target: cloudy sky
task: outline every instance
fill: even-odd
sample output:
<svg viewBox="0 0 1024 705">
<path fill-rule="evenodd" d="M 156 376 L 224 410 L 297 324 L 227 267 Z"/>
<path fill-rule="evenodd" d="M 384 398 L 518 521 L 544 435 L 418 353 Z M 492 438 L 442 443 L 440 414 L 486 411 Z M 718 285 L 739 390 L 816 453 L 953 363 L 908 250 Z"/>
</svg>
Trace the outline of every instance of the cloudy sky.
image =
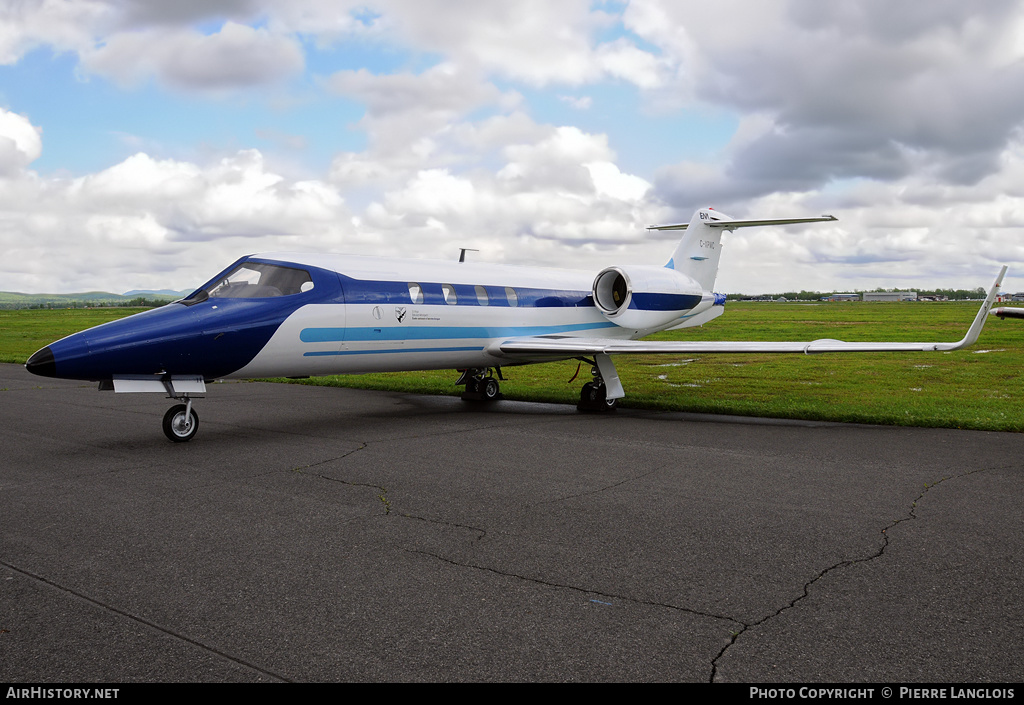
<svg viewBox="0 0 1024 705">
<path fill-rule="evenodd" d="M 651 223 L 687 221 L 696 207 L 712 206 L 736 218 L 835 214 L 838 223 L 787 228 L 746 229 L 727 235 L 717 289 L 726 292 L 988 285 L 1002 262 L 1012 266 L 1006 288 L 1024 291 L 1024 2 L 762 0 L 590 2 L 581 1 L 341 0 L 2 0 L 0 9 L 0 290 L 38 292 L 195 287 L 243 254 L 289 249 L 456 259 L 459 247 L 478 248 L 478 260 L 596 270 L 609 264 L 664 263 L 675 236 L 644 230 Z"/>
</svg>

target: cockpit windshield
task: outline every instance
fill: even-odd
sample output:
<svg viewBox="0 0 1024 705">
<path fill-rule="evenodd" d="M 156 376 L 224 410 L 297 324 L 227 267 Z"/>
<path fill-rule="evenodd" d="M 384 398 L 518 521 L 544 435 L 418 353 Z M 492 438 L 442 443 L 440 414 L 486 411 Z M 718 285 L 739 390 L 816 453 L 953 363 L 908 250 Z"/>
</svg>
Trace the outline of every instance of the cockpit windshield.
<svg viewBox="0 0 1024 705">
<path fill-rule="evenodd" d="M 181 302 L 188 305 L 201 302 L 209 298 L 244 298 L 248 299 L 287 296 L 301 293 L 312 289 L 314 285 L 309 273 L 304 270 L 272 264 L 256 262 L 244 262 L 229 273 L 190 295 Z"/>
</svg>

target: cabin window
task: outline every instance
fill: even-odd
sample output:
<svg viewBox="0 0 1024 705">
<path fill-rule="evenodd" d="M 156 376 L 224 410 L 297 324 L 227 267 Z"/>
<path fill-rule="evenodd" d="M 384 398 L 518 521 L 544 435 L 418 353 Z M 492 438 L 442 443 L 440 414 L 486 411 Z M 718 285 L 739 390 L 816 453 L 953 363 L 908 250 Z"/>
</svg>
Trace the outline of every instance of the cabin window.
<svg viewBox="0 0 1024 705">
<path fill-rule="evenodd" d="M 424 299 L 422 288 L 418 283 L 410 282 L 408 285 L 408 289 L 411 300 L 413 304 L 421 304 Z"/>
<path fill-rule="evenodd" d="M 514 289 L 509 287 L 505 287 L 505 292 L 509 306 L 512 307 L 518 307 L 518 298 L 516 293 Z"/>
<path fill-rule="evenodd" d="M 305 270 L 258 262 L 245 262 L 209 287 L 189 297 L 199 299 L 200 294 L 206 294 L 206 298 L 263 298 L 293 295 L 309 291 L 314 286 L 309 273 Z"/>
<path fill-rule="evenodd" d="M 484 306 L 489 306 L 489 300 L 488 295 L 486 289 L 482 286 L 476 285 L 475 290 L 476 294 L 479 305 Z"/>
<path fill-rule="evenodd" d="M 442 284 L 442 291 L 445 302 L 450 305 L 455 305 L 457 302 L 457 297 L 454 286 L 450 284 Z"/>
</svg>

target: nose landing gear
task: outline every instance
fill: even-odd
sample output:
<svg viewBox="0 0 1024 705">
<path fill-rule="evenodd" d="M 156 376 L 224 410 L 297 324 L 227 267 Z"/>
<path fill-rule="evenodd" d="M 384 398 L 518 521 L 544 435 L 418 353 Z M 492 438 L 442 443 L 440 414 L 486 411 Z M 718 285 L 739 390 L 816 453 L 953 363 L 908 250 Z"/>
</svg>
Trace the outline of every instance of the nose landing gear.
<svg viewBox="0 0 1024 705">
<path fill-rule="evenodd" d="M 192 394 L 198 393 L 202 395 L 205 391 L 205 381 L 201 377 L 190 380 L 184 379 L 165 378 L 160 382 L 167 394 L 167 398 L 186 402 L 171 407 L 164 415 L 162 426 L 165 436 L 171 441 L 177 443 L 187 442 L 193 438 L 198 431 L 199 419 L 197 412 L 192 408 Z"/>
<path fill-rule="evenodd" d="M 168 439 L 174 442 L 187 442 L 198 432 L 199 420 L 198 414 L 192 407 L 192 402 L 191 398 L 186 398 L 187 403 L 173 406 L 164 415 L 162 424 L 163 430 Z"/>
</svg>

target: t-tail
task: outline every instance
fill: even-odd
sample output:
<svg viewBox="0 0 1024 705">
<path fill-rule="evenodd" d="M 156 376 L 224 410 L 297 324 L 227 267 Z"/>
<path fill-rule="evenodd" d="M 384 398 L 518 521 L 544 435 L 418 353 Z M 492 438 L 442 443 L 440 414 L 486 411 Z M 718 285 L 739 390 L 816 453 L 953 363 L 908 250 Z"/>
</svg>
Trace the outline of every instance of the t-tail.
<svg viewBox="0 0 1024 705">
<path fill-rule="evenodd" d="M 715 210 L 709 208 L 696 211 L 688 224 L 681 224 L 650 226 L 650 230 L 685 230 L 683 235 L 666 266 L 688 276 L 699 284 L 704 291 L 712 291 L 717 274 L 722 248 L 721 239 L 723 230 L 733 230 L 740 227 L 795 224 L 812 222 L 835 221 L 835 217 L 828 215 L 811 218 L 777 219 L 735 220 Z"/>
</svg>

